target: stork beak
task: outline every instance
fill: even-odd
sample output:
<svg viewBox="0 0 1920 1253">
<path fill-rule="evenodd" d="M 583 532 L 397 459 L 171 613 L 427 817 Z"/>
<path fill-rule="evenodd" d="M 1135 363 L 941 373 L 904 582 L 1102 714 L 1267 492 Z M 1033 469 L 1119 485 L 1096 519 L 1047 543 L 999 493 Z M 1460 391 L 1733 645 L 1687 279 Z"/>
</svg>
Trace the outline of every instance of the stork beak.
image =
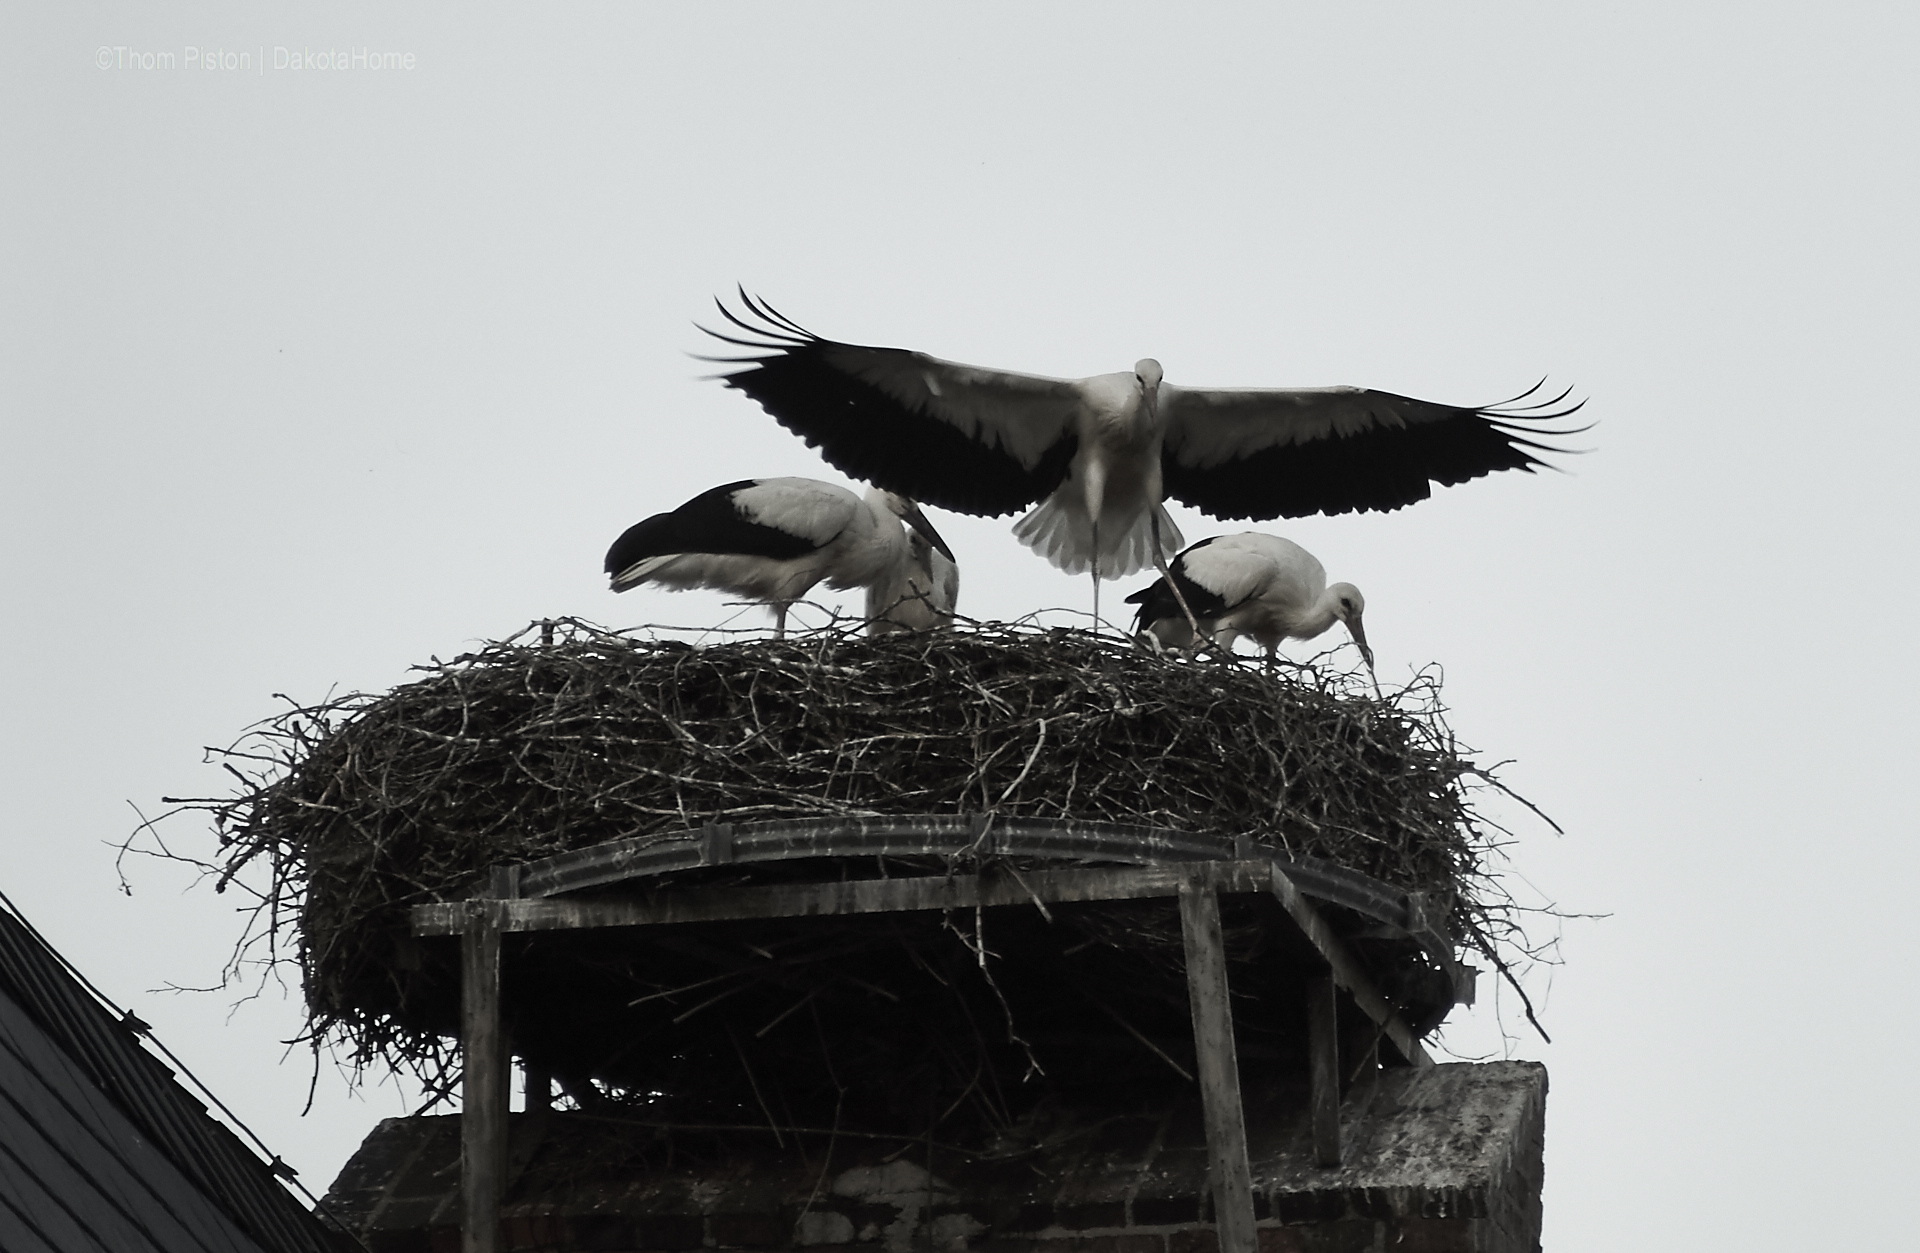
<svg viewBox="0 0 1920 1253">
<path fill-rule="evenodd" d="M 1347 621 L 1348 629 L 1370 673 L 1374 673 L 1375 661 L 1373 653 L 1367 641 L 1360 618 L 1356 616 Z"/>
<path fill-rule="evenodd" d="M 903 520 L 911 526 L 948 559 L 957 565 L 957 560 L 951 550 L 915 503 L 902 516 Z"/>
</svg>

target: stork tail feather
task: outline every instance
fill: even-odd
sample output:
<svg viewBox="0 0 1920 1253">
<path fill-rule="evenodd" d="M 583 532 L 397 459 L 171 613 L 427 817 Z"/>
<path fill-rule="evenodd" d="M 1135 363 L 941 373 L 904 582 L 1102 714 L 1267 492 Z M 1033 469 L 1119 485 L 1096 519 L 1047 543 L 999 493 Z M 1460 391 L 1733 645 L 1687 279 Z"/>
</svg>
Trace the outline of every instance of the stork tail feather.
<svg viewBox="0 0 1920 1253">
<path fill-rule="evenodd" d="M 1153 529 L 1157 520 L 1162 557 L 1169 558 L 1185 546 L 1181 532 L 1162 506 L 1154 505 L 1152 515 L 1143 511 L 1130 528 L 1101 527 L 1098 536 L 1090 518 L 1082 511 L 1061 505 L 1057 496 L 1048 499 L 1022 517 L 1014 526 L 1014 537 L 1064 572 L 1074 575 L 1089 573 L 1097 565 L 1100 577 L 1107 579 L 1123 578 L 1156 564 Z"/>
</svg>

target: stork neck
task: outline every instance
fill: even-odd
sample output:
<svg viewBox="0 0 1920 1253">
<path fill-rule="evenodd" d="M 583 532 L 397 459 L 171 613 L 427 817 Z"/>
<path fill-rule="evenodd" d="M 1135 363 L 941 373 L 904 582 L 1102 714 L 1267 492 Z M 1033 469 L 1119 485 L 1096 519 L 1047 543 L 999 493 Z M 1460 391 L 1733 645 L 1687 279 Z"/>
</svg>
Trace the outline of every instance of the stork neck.
<svg viewBox="0 0 1920 1253">
<path fill-rule="evenodd" d="M 906 556 L 909 544 L 905 525 L 891 507 L 888 495 L 874 488 L 863 499 L 867 514 L 866 525 L 862 527 L 857 549 L 862 558 L 858 581 L 863 580 L 873 572 L 888 568 Z"/>
<path fill-rule="evenodd" d="M 1151 437 L 1159 431 L 1158 404 L 1158 382 L 1141 379 L 1137 400 L 1126 417 L 1127 435 L 1130 441 L 1140 441 Z"/>
<path fill-rule="evenodd" d="M 1312 606 L 1292 624 L 1291 633 L 1302 639 L 1315 637 L 1325 632 L 1339 619 L 1337 594 L 1329 590 L 1322 593 Z"/>
</svg>

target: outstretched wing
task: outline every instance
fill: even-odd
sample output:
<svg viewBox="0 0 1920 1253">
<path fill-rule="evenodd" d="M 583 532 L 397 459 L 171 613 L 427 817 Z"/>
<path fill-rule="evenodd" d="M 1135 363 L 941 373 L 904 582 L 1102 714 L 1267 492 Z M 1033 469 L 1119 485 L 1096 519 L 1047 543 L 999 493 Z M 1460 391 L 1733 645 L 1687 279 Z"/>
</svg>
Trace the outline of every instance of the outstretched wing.
<svg viewBox="0 0 1920 1253">
<path fill-rule="evenodd" d="M 1585 403 L 1565 404 L 1568 391 L 1543 399 L 1539 384 L 1509 401 L 1482 407 L 1449 406 L 1384 392 L 1349 387 L 1275 390 L 1186 389 L 1162 384 L 1158 404 L 1167 426 L 1161 462 L 1167 494 L 1222 519 L 1265 519 L 1398 508 L 1429 497 L 1432 484 L 1451 485 L 1504 469 L 1532 470 L 1547 463 L 1534 454 L 1568 451 L 1539 440 L 1587 429 L 1544 429 L 1540 424 L 1570 417 Z"/>
<path fill-rule="evenodd" d="M 746 337 L 700 328 L 724 342 L 755 350 L 754 356 L 703 358 L 747 366 L 722 376 L 727 385 L 743 391 L 844 473 L 926 503 L 968 514 L 993 516 L 1022 510 L 1052 492 L 1062 480 L 1078 445 L 1074 422 L 1082 397 L 1076 382 L 965 366 L 907 350 L 850 345 L 817 337 L 742 291 L 745 318 L 720 304 L 721 314 Z"/>
</svg>

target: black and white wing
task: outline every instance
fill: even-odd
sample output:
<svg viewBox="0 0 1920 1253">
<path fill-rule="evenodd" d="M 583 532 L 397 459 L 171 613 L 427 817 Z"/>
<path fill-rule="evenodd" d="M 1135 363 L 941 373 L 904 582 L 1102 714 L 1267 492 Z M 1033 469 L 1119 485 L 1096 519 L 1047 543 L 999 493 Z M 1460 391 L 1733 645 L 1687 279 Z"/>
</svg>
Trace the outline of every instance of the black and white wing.
<svg viewBox="0 0 1920 1253">
<path fill-rule="evenodd" d="M 1429 497 L 1433 484 L 1451 485 L 1505 469 L 1531 470 L 1546 463 L 1534 454 L 1565 451 L 1538 439 L 1577 433 L 1566 429 L 1543 429 L 1540 424 L 1570 417 L 1585 403 L 1564 404 L 1568 393 L 1541 399 L 1539 385 L 1511 400 L 1483 407 L 1450 406 L 1379 391 L 1347 387 L 1304 389 L 1191 389 L 1162 384 L 1158 403 L 1166 428 L 1161 462 L 1167 494 L 1221 519 L 1264 519 L 1399 508 Z"/>
<path fill-rule="evenodd" d="M 754 356 L 707 358 L 746 366 L 723 376 L 725 383 L 746 393 L 842 472 L 925 503 L 967 514 L 993 516 L 1019 511 L 1050 494 L 1063 479 L 1078 445 L 1075 424 L 1082 397 L 1076 382 L 967 366 L 900 349 L 860 346 L 819 338 L 742 291 L 747 318 L 720 304 L 720 312 L 747 337 L 706 330 L 717 339 L 756 351 Z"/>
<path fill-rule="evenodd" d="M 1250 592 L 1242 594 L 1234 587 L 1225 591 L 1195 580 L 1189 561 L 1201 562 L 1220 537 L 1211 537 L 1189 546 L 1174 558 L 1169 569 L 1188 605 L 1202 622 L 1216 619 L 1240 603 Z M 1135 631 L 1150 629 L 1158 622 L 1178 619 L 1185 630 L 1185 614 L 1166 577 L 1162 576 L 1151 584 L 1127 596 L 1126 603 L 1139 605 L 1135 625 Z"/>
<path fill-rule="evenodd" d="M 844 487 L 804 478 L 747 479 L 709 489 L 670 512 L 658 513 L 628 528 L 611 546 L 605 559 L 605 570 L 619 591 L 645 580 L 661 560 L 689 554 L 756 557 L 778 562 L 801 558 L 831 543 L 845 529 L 863 502 Z"/>
</svg>

